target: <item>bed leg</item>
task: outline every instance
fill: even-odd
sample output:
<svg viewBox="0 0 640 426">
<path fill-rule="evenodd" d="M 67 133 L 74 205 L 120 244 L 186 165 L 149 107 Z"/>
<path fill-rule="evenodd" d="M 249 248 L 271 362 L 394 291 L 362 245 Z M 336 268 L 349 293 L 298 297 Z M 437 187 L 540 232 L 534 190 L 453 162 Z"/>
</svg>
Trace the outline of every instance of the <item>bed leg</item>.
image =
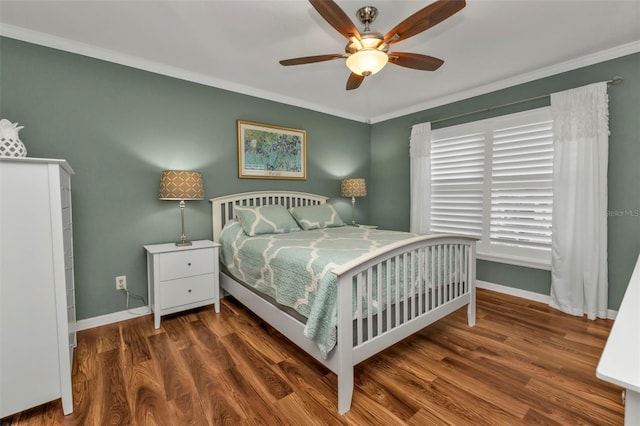
<svg viewBox="0 0 640 426">
<path fill-rule="evenodd" d="M 340 415 L 343 415 L 350 410 L 352 400 L 354 385 L 353 368 L 350 368 L 349 371 L 340 371 L 340 374 L 338 376 L 338 411 Z"/>
<path fill-rule="evenodd" d="M 472 327 L 475 326 L 476 320 L 476 309 L 475 296 L 476 295 L 472 294 L 470 303 L 468 305 L 467 309 L 468 325 Z"/>
<path fill-rule="evenodd" d="M 476 320 L 476 247 L 475 242 L 471 242 L 470 255 L 468 267 L 468 274 L 470 298 L 469 304 L 467 309 L 468 325 L 472 327 L 475 326 Z"/>
<path fill-rule="evenodd" d="M 346 276 L 342 276 L 338 279 L 337 306 L 337 344 L 335 348 L 338 362 L 337 370 L 338 390 L 338 411 L 341 416 L 350 410 L 354 387 L 353 337 L 352 318 L 352 286 L 353 278 L 350 274 Z"/>
<path fill-rule="evenodd" d="M 470 327 L 475 326 L 476 320 L 476 292 L 475 279 L 472 279 L 470 285 L 469 294 L 470 292 L 470 298 L 469 303 L 467 307 L 468 324 Z M 473 272 L 475 276 L 475 271 L 473 271 Z"/>
</svg>

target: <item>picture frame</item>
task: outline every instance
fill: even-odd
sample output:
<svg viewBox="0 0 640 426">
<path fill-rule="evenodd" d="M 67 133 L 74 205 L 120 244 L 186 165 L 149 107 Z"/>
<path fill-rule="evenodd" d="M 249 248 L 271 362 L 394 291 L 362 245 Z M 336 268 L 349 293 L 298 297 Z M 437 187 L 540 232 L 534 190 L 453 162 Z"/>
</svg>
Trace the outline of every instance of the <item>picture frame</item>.
<svg viewBox="0 0 640 426">
<path fill-rule="evenodd" d="M 306 180 L 306 131 L 302 130 L 246 121 L 237 120 L 238 144 L 238 162 L 239 178 Z"/>
</svg>

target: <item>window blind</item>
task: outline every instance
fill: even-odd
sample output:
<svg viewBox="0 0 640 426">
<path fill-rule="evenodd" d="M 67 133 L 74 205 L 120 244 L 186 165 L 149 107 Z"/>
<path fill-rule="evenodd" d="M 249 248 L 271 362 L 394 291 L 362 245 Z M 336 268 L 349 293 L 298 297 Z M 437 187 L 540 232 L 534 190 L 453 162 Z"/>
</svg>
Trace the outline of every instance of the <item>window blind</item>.
<svg viewBox="0 0 640 426">
<path fill-rule="evenodd" d="M 548 266 L 550 261 L 553 187 L 553 124 L 549 107 L 434 130 L 431 134 L 431 215 L 430 231 L 436 233 L 452 233 L 472 236 L 479 239 L 478 248 L 479 255 L 491 260 L 516 261 L 527 266 Z"/>
<path fill-rule="evenodd" d="M 532 123 L 513 127 L 499 128 L 493 131 L 491 179 L 490 243 L 510 245 L 546 250 L 550 250 L 551 244 L 552 187 L 553 165 L 553 124 L 551 120 L 537 121 Z"/>
<path fill-rule="evenodd" d="M 431 144 L 432 197 L 431 202 L 431 231 L 441 233 L 453 233 L 473 236 L 481 239 L 482 233 L 483 211 L 483 195 L 485 144 L 485 135 L 481 133 L 472 133 L 448 138 L 432 139 Z"/>
</svg>

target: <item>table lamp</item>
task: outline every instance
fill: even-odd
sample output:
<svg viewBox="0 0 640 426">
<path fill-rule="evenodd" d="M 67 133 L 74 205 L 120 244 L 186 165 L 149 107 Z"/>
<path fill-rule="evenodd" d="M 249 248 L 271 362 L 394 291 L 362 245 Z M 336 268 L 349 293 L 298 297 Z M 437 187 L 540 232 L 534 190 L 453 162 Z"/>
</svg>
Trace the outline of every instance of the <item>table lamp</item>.
<svg viewBox="0 0 640 426">
<path fill-rule="evenodd" d="M 161 178 L 159 199 L 164 200 L 179 200 L 180 211 L 181 215 L 181 232 L 180 241 L 174 243 L 178 246 L 188 246 L 193 244 L 186 239 L 185 232 L 184 220 L 185 200 L 202 200 L 204 196 L 201 173 L 192 171 L 172 170 L 166 170 L 162 172 Z"/>
<path fill-rule="evenodd" d="M 355 197 L 362 197 L 366 196 L 366 183 L 364 178 L 350 178 L 341 180 L 340 195 L 343 197 L 352 197 L 352 220 L 351 224 L 356 227 L 355 216 Z"/>
</svg>

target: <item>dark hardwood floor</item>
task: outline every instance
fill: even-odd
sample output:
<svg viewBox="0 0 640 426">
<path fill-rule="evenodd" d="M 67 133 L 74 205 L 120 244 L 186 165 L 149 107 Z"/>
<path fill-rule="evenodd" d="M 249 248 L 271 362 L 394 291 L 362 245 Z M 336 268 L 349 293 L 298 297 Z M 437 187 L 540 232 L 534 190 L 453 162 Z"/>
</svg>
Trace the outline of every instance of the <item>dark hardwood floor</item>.
<svg viewBox="0 0 640 426">
<path fill-rule="evenodd" d="M 74 413 L 63 417 L 60 399 L 2 420 L 2 425 L 209 425 L 221 424 L 304 425 L 504 425 L 533 424 L 556 425 L 623 425 L 621 389 L 595 378 L 595 369 L 613 321 L 605 320 L 590 321 L 560 313 L 542 304 L 485 290 L 478 290 L 477 326 L 471 328 L 466 325 L 466 308 L 461 310 L 357 366 L 352 410 L 344 416 L 337 415 L 336 377 L 232 299 L 224 299 L 220 315 L 210 308 L 164 317 L 160 329 L 154 330 L 152 315 L 79 332 L 73 372 Z"/>
</svg>

